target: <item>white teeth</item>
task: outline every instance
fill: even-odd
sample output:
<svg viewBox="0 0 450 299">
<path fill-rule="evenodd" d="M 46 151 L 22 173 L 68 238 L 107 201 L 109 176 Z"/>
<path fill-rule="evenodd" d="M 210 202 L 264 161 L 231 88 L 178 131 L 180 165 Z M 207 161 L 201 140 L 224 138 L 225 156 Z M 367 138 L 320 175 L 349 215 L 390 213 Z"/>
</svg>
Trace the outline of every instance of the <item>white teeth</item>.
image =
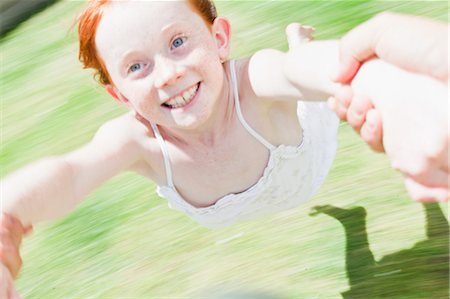
<svg viewBox="0 0 450 299">
<path fill-rule="evenodd" d="M 198 88 L 198 84 L 186 91 L 181 95 L 179 95 L 165 102 L 165 105 L 169 106 L 172 108 L 178 108 L 183 106 L 189 103 L 192 99 L 196 93 Z"/>
<path fill-rule="evenodd" d="M 190 93 L 187 91 L 185 91 L 182 96 L 185 101 L 189 101 L 190 97 L 191 97 L 191 93 Z"/>
</svg>

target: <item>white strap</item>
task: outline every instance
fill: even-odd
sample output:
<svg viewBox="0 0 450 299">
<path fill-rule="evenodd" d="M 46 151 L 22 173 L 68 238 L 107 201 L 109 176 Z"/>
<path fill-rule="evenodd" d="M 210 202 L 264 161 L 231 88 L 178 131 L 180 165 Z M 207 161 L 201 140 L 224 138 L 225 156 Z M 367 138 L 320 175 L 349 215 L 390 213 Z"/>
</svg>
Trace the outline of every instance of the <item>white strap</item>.
<svg viewBox="0 0 450 299">
<path fill-rule="evenodd" d="M 165 141 L 162 137 L 157 126 L 155 124 L 151 123 L 150 123 L 161 149 L 163 154 L 164 162 L 166 173 L 166 177 L 168 186 L 172 188 L 174 187 L 172 176 L 172 172 L 169 157 L 169 155 L 167 150 L 167 146 Z"/>
<path fill-rule="evenodd" d="M 273 149 L 277 148 L 260 135 L 247 123 L 242 114 L 240 106 L 239 94 L 238 89 L 235 68 L 235 60 L 231 60 L 230 63 L 230 70 L 233 88 L 234 93 L 236 110 L 238 118 L 246 130 L 255 138 L 266 147 L 270 150 L 275 150 Z"/>
</svg>

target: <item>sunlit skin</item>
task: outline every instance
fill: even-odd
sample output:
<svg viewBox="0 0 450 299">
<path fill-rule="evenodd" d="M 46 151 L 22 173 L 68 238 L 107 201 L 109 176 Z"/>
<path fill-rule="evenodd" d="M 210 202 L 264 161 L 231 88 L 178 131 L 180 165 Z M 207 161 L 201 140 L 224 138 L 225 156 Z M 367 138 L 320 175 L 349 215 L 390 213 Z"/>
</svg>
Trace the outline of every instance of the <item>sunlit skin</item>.
<svg viewBox="0 0 450 299">
<path fill-rule="evenodd" d="M 115 86 L 106 87 L 110 92 L 146 119 L 170 129 L 173 135 L 182 130 L 181 135 L 210 131 L 221 122 L 216 119 L 223 117 L 222 111 L 226 110 L 229 91 L 225 74 L 221 61 L 225 61 L 229 51 L 229 24 L 225 18 L 217 18 L 210 31 L 201 17 L 190 8 L 186 2 L 176 1 L 147 3 L 139 1 L 124 4 L 119 2 L 108 6 L 99 25 L 96 36 L 96 45 Z M 170 109 L 162 105 L 166 100 L 198 84 L 200 85 L 194 102 L 186 109 Z"/>
<path fill-rule="evenodd" d="M 117 1 L 106 7 L 96 35 L 96 47 L 112 79 L 112 84 L 105 87 L 108 94 L 129 107 L 131 112 L 103 124 L 90 142 L 65 155 L 42 159 L 15 172 L 2 180 L 3 209 L 25 226 L 63 216 L 73 209 L 91 192 L 112 177 L 126 171 L 135 171 L 161 186 L 167 185 L 163 155 L 149 122 L 158 125 L 167 145 L 174 182 L 177 190 L 187 202 L 196 207 L 210 207 L 226 194 L 244 192 L 260 179 L 267 165 L 269 151 L 244 128 L 237 118 L 231 84 L 228 59 L 231 34 L 230 25 L 226 18 L 217 18 L 210 28 L 184 1 Z M 297 145 L 301 143 L 302 131 L 296 111 L 298 100 L 324 100 L 342 87 L 330 79 L 338 70 L 338 41 L 324 41 L 312 42 L 299 31 L 299 35 L 289 38 L 290 50 L 286 53 L 274 50 L 262 50 L 247 58 L 236 60 L 236 70 L 239 97 L 243 115 L 252 128 L 274 145 Z M 377 101 L 379 107 L 402 100 L 423 96 L 435 83 L 414 74 L 410 74 L 378 60 L 373 60 L 362 66 L 352 83 L 352 89 L 371 98 L 388 99 Z M 13 289 L 11 279 L 8 275 L 8 288 Z M 181 94 L 188 103 L 179 101 Z M 6 290 L 0 284 L 0 295 Z M 11 249 L 18 252 L 18 244 Z"/>
<path fill-rule="evenodd" d="M 211 28 L 185 2 L 169 1 L 149 4 L 144 2 L 115 3 L 106 9 L 97 31 L 96 45 L 114 84 L 106 87 L 109 93 L 134 111 L 145 120 L 158 124 L 165 139 L 174 146 L 169 148 L 171 160 L 174 166 L 174 178 L 179 192 L 195 206 L 208 206 L 219 198 L 231 192 L 240 192 L 252 185 L 259 179 L 268 160 L 268 151 L 243 129 L 236 116 L 227 67 L 221 63 L 229 57 L 230 25 L 225 18 L 217 18 Z M 300 129 L 296 116 L 295 103 L 275 102 L 257 98 L 247 80 L 242 80 L 242 99 L 253 104 L 243 103 L 243 110 L 250 123 L 276 143 L 299 144 Z M 140 171 L 161 184 L 165 184 L 165 170 L 162 164 L 163 159 L 155 139 L 142 138 L 141 144 L 145 151 L 145 161 L 139 164 Z M 164 105 L 168 100 L 199 84 L 197 93 L 189 104 L 180 108 L 170 108 Z M 238 69 L 244 78 L 248 62 L 247 58 L 238 63 Z M 289 135 L 276 130 L 293 124 L 294 128 Z M 267 127 L 272 121 L 278 125 L 271 135 Z M 245 163 L 236 160 L 235 156 L 247 156 Z M 242 173 L 239 178 L 233 173 Z M 272 114 L 266 115 L 269 108 Z"/>
</svg>

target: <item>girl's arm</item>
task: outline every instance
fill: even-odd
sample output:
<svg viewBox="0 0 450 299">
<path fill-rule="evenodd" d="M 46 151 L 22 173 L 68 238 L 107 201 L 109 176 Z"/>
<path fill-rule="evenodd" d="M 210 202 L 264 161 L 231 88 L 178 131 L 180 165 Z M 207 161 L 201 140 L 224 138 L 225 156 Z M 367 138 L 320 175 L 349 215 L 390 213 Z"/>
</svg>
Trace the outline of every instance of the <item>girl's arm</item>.
<svg viewBox="0 0 450 299">
<path fill-rule="evenodd" d="M 109 122 L 103 125 L 96 134 L 92 141 L 78 149 L 64 156 L 44 158 L 17 171 L 8 176 L 1 182 L 2 192 L 2 212 L 16 217 L 24 226 L 45 220 L 50 220 L 65 215 L 77 206 L 85 196 L 108 179 L 119 173 L 130 169 L 140 158 L 138 143 L 134 141 L 133 134 L 118 134 L 127 116 Z"/>
<path fill-rule="evenodd" d="M 269 98 L 277 100 L 282 100 L 286 99 L 315 101 L 319 100 L 323 101 L 336 92 L 342 85 L 330 80 L 337 70 L 339 65 L 338 44 L 336 40 L 328 40 L 326 41 L 314 41 L 301 44 L 292 48 L 286 53 L 276 50 L 270 49 L 266 49 L 259 51 L 252 56 L 249 63 L 249 78 L 253 89 L 256 95 L 263 98 Z"/>
<path fill-rule="evenodd" d="M 342 85 L 333 81 L 339 70 L 339 52 L 338 41 L 333 40 L 307 42 L 293 48 L 286 53 L 271 49 L 265 49 L 257 52 L 250 58 L 248 74 L 252 88 L 257 96 L 277 100 L 289 99 L 313 101 L 318 100 L 325 100 L 339 91 Z M 407 71 L 379 59 L 374 59 L 362 65 L 351 83 L 354 94 L 360 94 L 370 97 L 376 107 L 385 110 L 405 105 L 404 98 L 415 94 L 425 97 L 431 88 L 434 99 L 445 100 L 448 88 L 445 84 L 427 76 Z"/>
<path fill-rule="evenodd" d="M 367 96 L 380 113 L 383 125 L 383 139 L 384 147 L 393 167 L 403 173 L 407 177 L 405 182 L 413 199 L 425 201 L 430 200 L 448 201 L 449 169 L 448 149 L 450 144 L 448 129 L 448 85 L 431 77 L 407 71 L 379 59 L 374 59 L 363 64 L 351 83 L 351 88 L 355 96 Z M 338 91 L 341 87 L 330 79 L 335 78 L 338 70 L 338 45 L 336 41 L 318 41 L 300 45 L 285 53 L 273 50 L 261 50 L 250 59 L 249 76 L 254 91 L 258 96 L 278 100 L 288 99 L 305 100 L 324 100 Z M 411 182 L 428 186 L 430 191 L 413 187 Z"/>
</svg>

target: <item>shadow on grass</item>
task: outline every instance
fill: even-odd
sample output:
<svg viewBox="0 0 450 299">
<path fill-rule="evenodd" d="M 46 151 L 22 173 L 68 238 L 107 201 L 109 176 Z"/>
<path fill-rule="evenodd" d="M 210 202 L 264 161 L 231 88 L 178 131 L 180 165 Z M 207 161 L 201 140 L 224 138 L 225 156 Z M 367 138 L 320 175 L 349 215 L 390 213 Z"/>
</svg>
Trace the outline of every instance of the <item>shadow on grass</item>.
<svg viewBox="0 0 450 299">
<path fill-rule="evenodd" d="M 370 249 L 366 228 L 366 212 L 364 208 L 359 207 L 344 209 L 328 205 L 314 207 L 311 215 L 326 214 L 338 220 L 344 227 L 346 238 L 346 268 L 350 289 L 342 294 L 344 299 L 357 298 L 448 298 L 449 292 L 449 225 L 438 204 L 432 203 L 423 205 L 426 217 L 426 239 L 415 244 L 412 248 L 403 250 L 384 256 L 380 261 L 375 261 L 374 256 Z"/>
</svg>

